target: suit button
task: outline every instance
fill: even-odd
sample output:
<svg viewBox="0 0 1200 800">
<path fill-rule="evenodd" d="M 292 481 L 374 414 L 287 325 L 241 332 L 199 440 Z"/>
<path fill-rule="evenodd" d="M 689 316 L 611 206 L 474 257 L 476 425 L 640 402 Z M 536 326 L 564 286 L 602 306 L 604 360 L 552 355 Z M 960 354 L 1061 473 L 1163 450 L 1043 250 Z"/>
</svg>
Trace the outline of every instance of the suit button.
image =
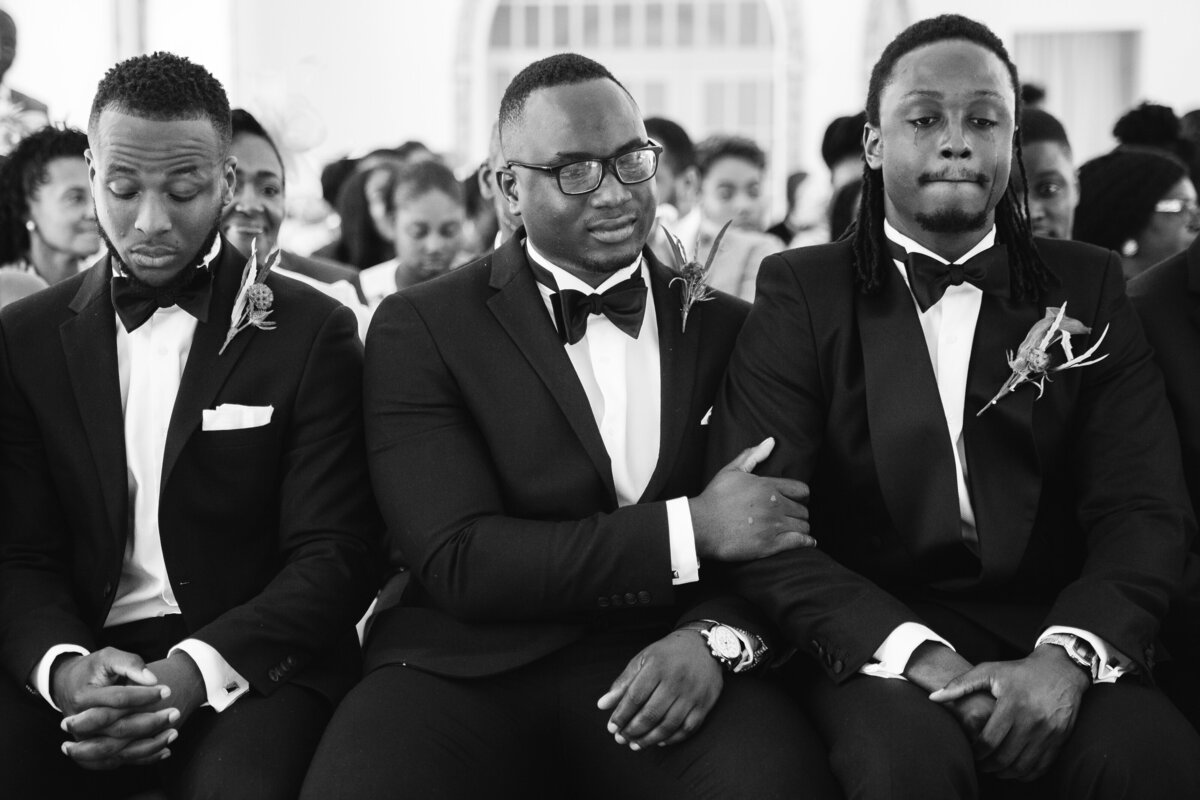
<svg viewBox="0 0 1200 800">
<path fill-rule="evenodd" d="M 609 598 L 603 596 L 598 598 L 598 603 L 599 607 L 603 608 L 607 608 L 610 606 L 610 602 Z"/>
<path fill-rule="evenodd" d="M 651 599 L 651 594 L 647 591 L 644 590 L 639 592 L 637 596 L 639 603 L 646 604 L 650 603 Z"/>
<path fill-rule="evenodd" d="M 619 594 L 614 594 L 611 598 L 611 600 L 613 607 L 620 607 L 623 603 L 623 597 Z"/>
<path fill-rule="evenodd" d="M 283 660 L 283 666 L 287 669 L 291 669 L 295 667 L 296 661 L 294 657 L 289 655 Z"/>
<path fill-rule="evenodd" d="M 637 605 L 638 599 L 636 595 L 632 593 L 626 593 L 624 596 L 624 600 L 627 605 Z"/>
<path fill-rule="evenodd" d="M 273 682 L 279 682 L 281 676 L 277 669 L 273 668 L 269 670 L 268 675 L 269 679 Z"/>
<path fill-rule="evenodd" d="M 839 674 L 843 671 L 844 665 L 840 659 L 835 659 L 831 665 L 831 669 L 835 674 Z"/>
</svg>

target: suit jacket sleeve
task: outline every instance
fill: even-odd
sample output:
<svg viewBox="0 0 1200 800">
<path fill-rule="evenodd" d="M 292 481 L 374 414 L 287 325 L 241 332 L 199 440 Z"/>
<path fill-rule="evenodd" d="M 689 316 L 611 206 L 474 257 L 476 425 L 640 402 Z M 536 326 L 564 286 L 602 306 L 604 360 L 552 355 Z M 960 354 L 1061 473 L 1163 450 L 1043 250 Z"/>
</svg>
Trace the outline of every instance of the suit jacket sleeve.
<svg viewBox="0 0 1200 800">
<path fill-rule="evenodd" d="M 531 464 L 527 475 L 498 476 L 488 451 L 488 444 L 474 421 L 477 415 L 515 412 L 488 407 L 487 397 L 465 397 L 420 312 L 402 293 L 387 299 L 377 312 L 367 341 L 365 397 L 371 475 L 391 540 L 393 558 L 406 562 L 436 605 L 462 620 L 563 620 L 584 612 L 606 610 L 611 596 L 633 597 L 632 605 L 661 606 L 674 602 L 665 501 L 640 504 L 569 520 L 524 519 L 511 516 L 506 509 L 502 481 L 536 481 L 554 469 L 553 465 Z"/>
<path fill-rule="evenodd" d="M 784 256 L 775 255 L 764 260 L 760 271 L 755 304 L 741 333 L 714 410 L 709 464 L 711 472 L 734 457 L 738 452 L 770 435 L 776 438 L 775 450 L 757 472 L 811 482 L 824 432 L 826 414 L 822 383 L 837 377 L 822 374 L 809 301 L 794 271 L 803 267 L 790 264 Z M 793 645 L 820 657 L 833 678 L 840 681 L 854 675 L 899 623 L 920 620 L 916 614 L 871 581 L 840 565 L 819 548 L 823 536 L 837 535 L 833 530 L 812 530 L 819 545 L 727 567 L 728 575 L 740 592 L 766 611 Z"/>
<path fill-rule="evenodd" d="M 1080 576 L 1061 591 L 1047 617 L 1046 623 L 1083 628 L 1105 639 L 1145 669 L 1153 663 L 1153 642 L 1170 599 L 1182 579 L 1184 557 L 1195 530 L 1181 476 L 1178 437 L 1160 374 L 1132 306 L 1127 297 L 1117 256 L 1109 255 L 1093 336 L 1110 326 L 1102 348 L 1108 357 L 1083 371 L 1072 436 L 1078 491 L 1077 514 L 1086 537 L 1086 555 Z"/>
<path fill-rule="evenodd" d="M 93 651 L 96 647 L 95 638 L 76 601 L 70 570 L 71 536 L 61 510 L 63 501 L 56 488 L 31 403 L 35 400 L 24 395 L 12 375 L 6 332 L 0 327 L 0 522 L 0 641 L 5 665 L 16 680 L 25 683 L 37 662 L 56 644 L 76 644 Z"/>
<path fill-rule="evenodd" d="M 361 407 L 361 353 L 354 316 L 347 308 L 338 306 L 330 313 L 314 338 L 300 382 L 280 457 L 283 465 L 277 490 L 280 569 L 257 595 L 224 613 L 192 634 L 212 646 L 256 689 L 267 694 L 325 650 L 348 636 L 378 587 L 379 568 L 376 548 L 380 527 L 367 476 Z"/>
</svg>

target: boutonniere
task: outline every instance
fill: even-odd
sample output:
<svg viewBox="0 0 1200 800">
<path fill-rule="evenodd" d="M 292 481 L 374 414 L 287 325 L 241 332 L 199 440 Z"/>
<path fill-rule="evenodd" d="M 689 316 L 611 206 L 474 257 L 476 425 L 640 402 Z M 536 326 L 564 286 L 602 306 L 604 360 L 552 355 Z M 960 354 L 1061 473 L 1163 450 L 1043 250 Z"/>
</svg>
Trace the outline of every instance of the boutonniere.
<svg viewBox="0 0 1200 800">
<path fill-rule="evenodd" d="M 233 307 L 230 327 L 218 355 L 222 354 L 236 335 L 245 329 L 252 326 L 261 330 L 273 330 L 277 323 L 266 318 L 272 313 L 273 291 L 264 283 L 270 272 L 280 262 L 280 249 L 275 247 L 260 270 L 257 263 L 255 238 L 251 245 L 251 252 L 244 270 L 240 290 Z"/>
<path fill-rule="evenodd" d="M 1074 368 L 1089 366 L 1105 359 L 1108 354 L 1093 358 L 1108 332 L 1108 325 L 1092 346 L 1080 355 L 1074 355 L 1071 343 L 1071 335 L 1087 335 L 1093 330 L 1079 321 L 1065 315 L 1066 302 L 1060 307 L 1048 307 L 1044 317 L 1032 327 L 1015 354 L 1008 352 L 1008 364 L 1013 372 L 997 393 L 976 415 L 980 415 L 1004 396 L 1025 383 L 1037 384 L 1039 400 L 1051 374 Z M 1053 367 L 1049 350 L 1057 344 L 1061 345 L 1066 361 Z"/>
<path fill-rule="evenodd" d="M 681 306 L 682 324 L 682 332 L 686 333 L 686 325 L 689 313 L 694 304 L 711 299 L 712 291 L 706 280 L 721 241 L 732 221 L 730 219 L 720 230 L 715 238 L 703 266 L 698 260 L 687 260 L 685 249 L 679 239 L 667 229 L 663 228 L 672 250 L 676 270 L 679 274 L 670 281 L 671 285 L 678 281 L 683 281 L 683 297 Z"/>
</svg>

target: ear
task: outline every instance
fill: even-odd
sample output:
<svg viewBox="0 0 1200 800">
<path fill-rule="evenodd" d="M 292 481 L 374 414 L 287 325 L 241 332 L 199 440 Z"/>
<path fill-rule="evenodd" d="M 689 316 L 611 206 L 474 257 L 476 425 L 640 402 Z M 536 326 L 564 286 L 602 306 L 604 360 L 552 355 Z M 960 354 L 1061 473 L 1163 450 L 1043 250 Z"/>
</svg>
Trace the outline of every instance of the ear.
<svg viewBox="0 0 1200 800">
<path fill-rule="evenodd" d="M 863 131 L 863 139 L 864 157 L 869 168 L 876 171 L 882 167 L 883 145 L 880 129 L 866 122 Z"/>
<path fill-rule="evenodd" d="M 221 188 L 222 198 L 222 207 L 226 207 L 233 203 L 236 183 L 236 171 L 237 159 L 232 156 L 227 156 L 224 160 L 222 166 L 222 184 Z"/>
<path fill-rule="evenodd" d="M 88 177 L 89 181 L 92 185 L 93 196 L 97 193 L 95 184 L 97 171 L 97 167 L 95 157 L 91 149 L 87 148 L 84 152 L 84 156 L 88 169 Z"/>
<path fill-rule="evenodd" d="M 515 173 L 506 168 L 494 170 L 493 176 L 498 189 L 506 201 L 510 212 L 515 215 L 520 215 L 519 188 Z"/>
</svg>

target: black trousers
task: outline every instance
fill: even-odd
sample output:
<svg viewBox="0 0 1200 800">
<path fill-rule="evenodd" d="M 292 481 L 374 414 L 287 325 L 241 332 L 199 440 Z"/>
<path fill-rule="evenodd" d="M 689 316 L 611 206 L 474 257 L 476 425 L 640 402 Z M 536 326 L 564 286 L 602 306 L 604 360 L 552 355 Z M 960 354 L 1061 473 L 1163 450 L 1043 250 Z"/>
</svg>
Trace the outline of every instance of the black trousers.
<svg viewBox="0 0 1200 800">
<path fill-rule="evenodd" d="M 1017 798 L 1021 800 L 1106 798 L 1200 798 L 1200 737 L 1160 690 L 1125 679 L 1116 684 L 1096 684 L 1085 692 L 1074 730 L 1050 771 L 1032 784 L 978 774 L 967 738 L 951 713 L 928 699 L 927 692 L 905 681 L 858 675 L 837 686 L 810 664 L 799 662 L 790 666 L 790 685 L 829 748 L 831 764 L 847 798 L 896 798 L 964 800 L 971 798 Z M 1024 657 L 946 609 L 924 609 L 923 616 L 972 663 Z"/>
<path fill-rule="evenodd" d="M 179 738 L 170 745 L 171 757 L 152 766 L 119 768 L 111 771 L 90 771 L 79 767 L 61 752 L 61 744 L 70 737 L 59 728 L 63 716 L 43 700 L 6 680 L 0 687 L 0 784 L 5 798 L 56 798 L 60 797 L 123 798 L 140 791 L 165 790 L 171 798 L 280 798 L 294 798 L 332 710 L 327 699 L 307 688 L 286 684 L 269 697 L 248 693 L 220 714 L 208 708 L 198 709 L 179 731 Z M 164 657 L 169 648 L 186 636 L 178 621 L 169 617 L 118 627 L 105 632 L 105 644 L 139 654 L 148 662 Z"/>
<path fill-rule="evenodd" d="M 726 676 L 721 697 L 702 726 L 684 743 L 635 752 L 615 743 L 605 726 L 609 715 L 595 704 L 628 662 L 647 642 L 644 636 L 610 634 L 586 639 L 538 662 L 502 675 L 466 680 L 444 678 L 399 665 L 380 668 L 367 675 L 339 707 L 317 751 L 302 793 L 303 798 L 531 798 L 552 797 L 593 798 L 839 798 L 822 746 L 796 706 L 781 689 L 756 676 Z"/>
</svg>

